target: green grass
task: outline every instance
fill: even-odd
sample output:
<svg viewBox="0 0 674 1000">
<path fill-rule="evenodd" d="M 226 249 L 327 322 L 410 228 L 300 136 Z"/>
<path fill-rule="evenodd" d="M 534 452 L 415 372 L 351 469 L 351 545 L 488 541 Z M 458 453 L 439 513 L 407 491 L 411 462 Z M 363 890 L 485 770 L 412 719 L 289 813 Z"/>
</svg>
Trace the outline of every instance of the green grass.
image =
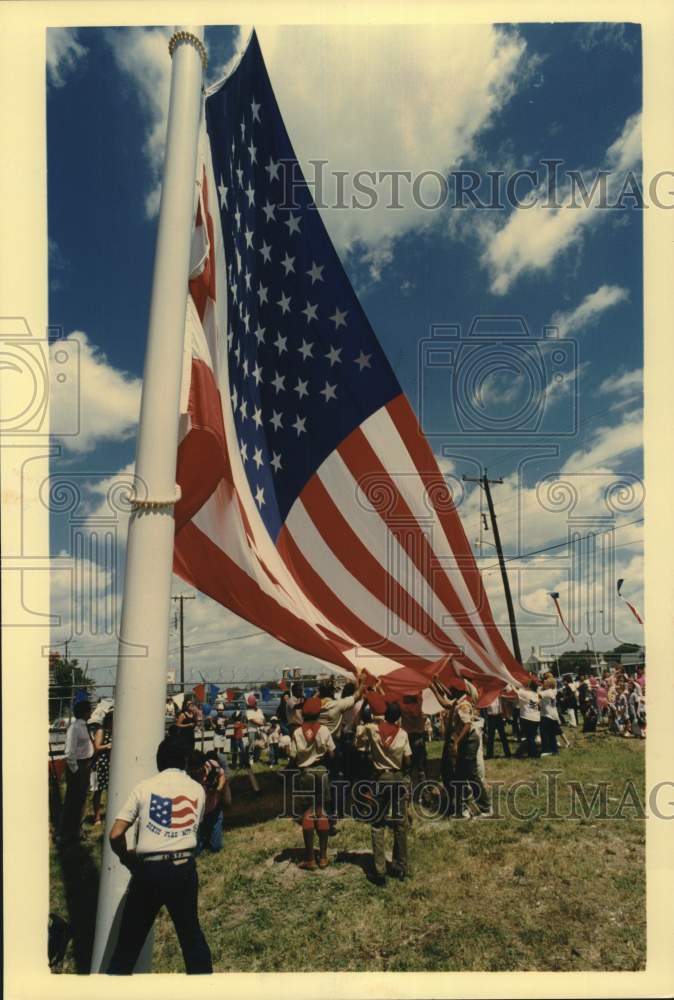
<svg viewBox="0 0 674 1000">
<path fill-rule="evenodd" d="M 301 872 L 295 864 L 300 855 L 301 831 L 288 820 L 276 819 L 280 802 L 280 777 L 264 768 L 258 768 L 262 794 L 254 797 L 244 776 L 233 779 L 234 802 L 227 815 L 224 851 L 199 858 L 201 922 L 212 951 L 215 971 L 263 971 L 638 970 L 645 966 L 645 822 L 626 804 L 621 818 L 584 817 L 568 819 L 513 817 L 469 822 L 415 819 L 409 840 L 412 879 L 402 883 L 389 879 L 385 889 L 376 888 L 365 878 L 370 865 L 370 835 L 368 826 L 349 819 L 340 823 L 340 834 L 329 843 L 333 864 L 322 873 Z M 541 779 L 543 770 L 561 770 L 557 813 L 569 813 L 569 794 L 562 783 L 575 780 L 588 786 L 609 781 L 608 810 L 615 814 L 625 781 L 633 782 L 643 803 L 644 744 L 599 734 L 590 738 L 577 733 L 573 747 L 556 757 L 533 761 L 496 759 L 487 763 L 487 779 L 504 783 L 499 796 L 501 813 L 516 781 Z M 65 873 L 56 853 L 52 854 L 51 907 L 77 926 L 77 947 L 69 946 L 63 972 L 85 971 L 91 932 L 91 892 L 100 858 L 100 826 L 76 852 Z M 182 960 L 170 919 L 162 912 L 156 925 L 153 968 L 157 972 L 183 971 Z M 546 804 L 543 786 L 537 796 L 521 791 L 522 809 Z M 430 750 L 437 759 L 441 745 L 434 743 Z"/>
</svg>

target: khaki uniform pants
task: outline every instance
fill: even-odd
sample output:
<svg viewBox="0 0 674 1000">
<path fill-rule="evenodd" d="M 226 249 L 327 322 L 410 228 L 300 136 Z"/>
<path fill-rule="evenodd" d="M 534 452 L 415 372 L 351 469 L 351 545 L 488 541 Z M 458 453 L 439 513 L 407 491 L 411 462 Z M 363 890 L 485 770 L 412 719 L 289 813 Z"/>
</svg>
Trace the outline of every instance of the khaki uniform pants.
<svg viewBox="0 0 674 1000">
<path fill-rule="evenodd" d="M 372 824 L 371 833 L 375 872 L 381 876 L 386 874 L 385 833 L 386 825 L 393 830 L 393 863 L 407 874 L 408 867 L 407 837 L 408 825 L 406 812 L 407 788 L 401 771 L 380 771 L 375 775 L 376 785 L 375 797 L 379 807 L 377 816 Z"/>
</svg>

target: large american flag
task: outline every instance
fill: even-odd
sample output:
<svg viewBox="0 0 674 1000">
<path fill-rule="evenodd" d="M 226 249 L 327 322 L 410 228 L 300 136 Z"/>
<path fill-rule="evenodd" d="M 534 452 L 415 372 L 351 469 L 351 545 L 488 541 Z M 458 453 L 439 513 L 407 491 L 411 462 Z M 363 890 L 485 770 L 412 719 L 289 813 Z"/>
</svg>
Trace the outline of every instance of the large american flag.
<svg viewBox="0 0 674 1000">
<path fill-rule="evenodd" d="M 350 283 L 305 183 L 278 108 L 255 33 L 236 68 L 206 97 L 187 315 L 186 357 L 178 470 L 182 498 L 176 508 L 175 571 L 198 589 L 287 644 L 349 672 L 361 666 L 391 694 L 423 690 L 439 666 L 450 676 L 449 653 L 459 673 L 478 678 L 486 695 L 523 675 L 496 627 L 477 566 L 443 476 Z"/>
</svg>

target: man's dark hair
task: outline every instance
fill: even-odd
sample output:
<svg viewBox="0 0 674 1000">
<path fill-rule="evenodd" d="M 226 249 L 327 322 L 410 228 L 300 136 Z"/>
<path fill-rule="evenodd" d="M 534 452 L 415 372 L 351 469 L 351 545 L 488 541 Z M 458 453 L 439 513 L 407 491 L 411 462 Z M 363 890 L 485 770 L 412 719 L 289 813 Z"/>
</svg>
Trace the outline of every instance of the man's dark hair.
<svg viewBox="0 0 674 1000">
<path fill-rule="evenodd" d="M 400 706 L 397 702 L 393 702 L 388 704 L 384 714 L 385 720 L 390 723 L 397 723 L 401 717 L 401 710 Z"/>
<path fill-rule="evenodd" d="M 327 681 L 327 680 L 319 683 L 318 693 L 321 698 L 330 698 L 333 696 L 334 690 L 332 681 Z"/>
<path fill-rule="evenodd" d="M 344 686 L 342 690 L 342 697 L 348 697 L 355 693 L 356 687 L 353 682 L 347 682 Z"/>
<path fill-rule="evenodd" d="M 203 766 L 206 761 L 206 755 L 200 750 L 195 749 L 190 751 L 187 760 L 187 770 L 192 771 L 197 770 Z"/>
<path fill-rule="evenodd" d="M 76 719 L 81 719 L 86 717 L 91 710 L 91 703 L 87 700 L 82 700 L 73 705 L 73 714 Z"/>
<path fill-rule="evenodd" d="M 291 689 L 293 696 L 300 698 L 303 696 L 303 685 L 300 681 L 295 683 L 293 683 Z"/>
<path fill-rule="evenodd" d="M 176 768 L 181 770 L 185 770 L 186 764 L 186 752 L 184 747 L 176 739 L 166 738 L 158 745 L 156 756 L 157 770 L 162 771 L 169 768 Z"/>
</svg>

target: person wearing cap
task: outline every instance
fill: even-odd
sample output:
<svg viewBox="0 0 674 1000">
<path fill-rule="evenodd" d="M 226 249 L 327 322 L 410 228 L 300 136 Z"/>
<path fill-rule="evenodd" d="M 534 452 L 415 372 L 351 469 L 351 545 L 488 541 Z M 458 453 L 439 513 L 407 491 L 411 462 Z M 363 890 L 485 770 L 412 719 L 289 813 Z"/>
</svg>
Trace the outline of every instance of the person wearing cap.
<svg viewBox="0 0 674 1000">
<path fill-rule="evenodd" d="M 66 762 L 66 792 L 61 821 L 60 839 L 62 844 L 67 844 L 75 841 L 79 838 L 81 822 L 88 791 L 91 768 L 94 754 L 94 747 L 87 725 L 91 712 L 91 704 L 85 696 L 76 701 L 73 707 L 73 718 L 67 730 L 64 755 Z"/>
<path fill-rule="evenodd" d="M 200 926 L 198 915 L 198 877 L 194 855 L 197 844 L 197 832 L 204 813 L 205 799 L 204 789 L 185 773 L 186 759 L 184 742 L 168 738 L 158 745 L 156 759 L 158 773 L 138 783 L 115 819 L 109 835 L 112 850 L 132 874 L 123 910 L 117 942 L 107 970 L 110 975 L 127 975 L 132 973 L 149 932 L 161 907 L 165 904 L 175 928 L 188 974 L 212 973 L 211 953 Z M 127 830 L 137 823 L 136 847 L 130 850 L 126 840 Z"/>
<path fill-rule="evenodd" d="M 387 704 L 385 697 L 377 691 L 367 693 L 366 699 L 372 714 L 371 720 L 359 730 L 359 743 L 369 756 L 371 768 L 373 803 L 373 818 L 371 822 L 371 835 L 374 866 L 373 882 L 382 887 L 386 879 L 385 826 L 392 827 L 394 837 L 392 873 L 401 880 L 408 878 L 407 833 L 408 826 L 406 811 L 408 776 L 412 758 L 412 753 L 408 733 L 400 726 L 401 712 L 398 702 Z"/>
<path fill-rule="evenodd" d="M 299 773 L 293 784 L 293 804 L 298 812 L 303 833 L 305 856 L 299 867 L 305 870 L 315 870 L 317 866 L 314 854 L 314 834 L 318 833 L 319 851 L 318 867 L 322 869 L 328 866 L 327 848 L 329 833 L 329 822 L 327 811 L 329 792 L 328 772 L 324 762 L 334 756 L 335 744 L 328 728 L 320 722 L 321 699 L 315 696 L 305 700 L 303 707 L 304 722 L 294 730 L 291 740 L 290 763 Z"/>
<path fill-rule="evenodd" d="M 521 757 L 526 755 L 530 757 L 539 757 L 539 750 L 536 742 L 540 721 L 540 714 L 538 688 L 538 679 L 532 676 L 526 687 L 520 687 L 517 692 L 520 712 L 520 723 L 524 738 L 517 751 L 516 756 Z"/>
</svg>

